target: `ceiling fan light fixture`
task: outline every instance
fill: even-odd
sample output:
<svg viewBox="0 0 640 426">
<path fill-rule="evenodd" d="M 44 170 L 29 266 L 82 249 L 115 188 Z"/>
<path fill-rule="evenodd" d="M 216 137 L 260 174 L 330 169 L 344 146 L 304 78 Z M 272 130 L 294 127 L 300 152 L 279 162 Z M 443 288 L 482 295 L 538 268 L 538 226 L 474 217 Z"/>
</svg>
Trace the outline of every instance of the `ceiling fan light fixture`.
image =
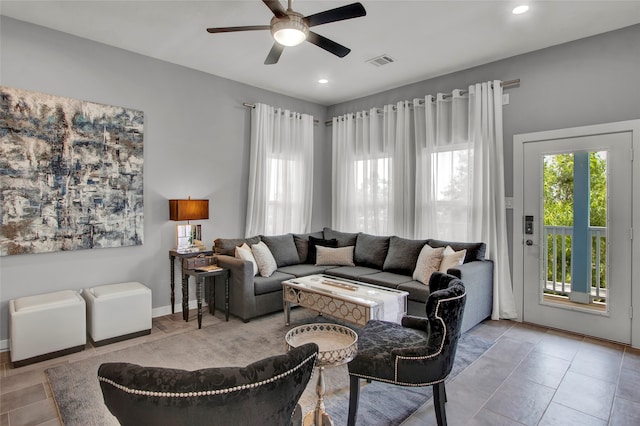
<svg viewBox="0 0 640 426">
<path fill-rule="evenodd" d="M 274 18 L 271 25 L 271 31 L 274 38 L 279 44 L 286 46 L 295 46 L 305 41 L 309 32 L 307 25 L 303 21 L 302 16 L 298 16 L 294 13 L 290 12 L 288 18 L 282 19 Z"/>
</svg>

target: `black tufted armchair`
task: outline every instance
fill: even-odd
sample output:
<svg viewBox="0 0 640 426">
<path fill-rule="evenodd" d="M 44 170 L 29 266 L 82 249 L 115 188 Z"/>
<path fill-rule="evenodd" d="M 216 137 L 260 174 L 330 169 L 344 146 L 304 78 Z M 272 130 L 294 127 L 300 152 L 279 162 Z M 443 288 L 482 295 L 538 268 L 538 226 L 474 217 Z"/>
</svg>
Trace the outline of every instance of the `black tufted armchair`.
<svg viewBox="0 0 640 426">
<path fill-rule="evenodd" d="M 402 324 L 373 320 L 367 323 L 358 339 L 358 354 L 348 365 L 350 377 L 350 395 L 348 425 L 354 426 L 356 421 L 360 387 L 360 379 L 385 382 L 403 386 L 427 386 L 432 385 L 437 422 L 439 426 L 446 426 L 446 416 L 444 404 L 446 400 L 445 386 L 444 382 L 452 369 L 460 333 L 466 297 L 465 287 L 459 279 L 451 275 L 434 272 L 429 281 L 430 294 L 426 304 L 426 318 L 406 316 L 402 319 Z"/>
<path fill-rule="evenodd" d="M 202 425 L 253 425 L 257 424 L 280 425 L 301 424 L 302 416 L 298 402 L 311 376 L 318 354 L 318 347 L 314 342 L 290 350 L 285 354 L 264 359 L 243 367 L 211 368 L 191 371 L 154 367 L 146 367 L 125 363 L 106 363 L 99 366 L 98 377 L 106 406 L 123 426 Z"/>
</svg>

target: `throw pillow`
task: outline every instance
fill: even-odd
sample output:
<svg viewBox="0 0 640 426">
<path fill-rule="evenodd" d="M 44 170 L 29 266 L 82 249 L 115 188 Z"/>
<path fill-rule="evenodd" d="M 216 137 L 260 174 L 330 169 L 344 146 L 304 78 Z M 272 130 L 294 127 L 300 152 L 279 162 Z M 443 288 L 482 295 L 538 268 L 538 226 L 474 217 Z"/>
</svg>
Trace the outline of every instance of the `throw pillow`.
<svg viewBox="0 0 640 426">
<path fill-rule="evenodd" d="M 317 246 L 327 247 L 331 247 L 335 248 L 338 247 L 338 242 L 336 239 L 326 240 L 321 238 L 317 238 L 312 236 L 309 236 L 307 256 L 306 263 L 312 264 L 316 264 L 317 250 Z"/>
<path fill-rule="evenodd" d="M 390 238 L 383 236 L 377 236 L 363 233 L 359 233 L 356 240 L 354 255 L 354 260 L 358 265 L 382 270 L 389 247 Z"/>
<path fill-rule="evenodd" d="M 323 234 L 325 239 L 336 239 L 338 242 L 338 247 L 355 246 L 358 233 L 348 233 L 337 231 L 327 227 L 323 228 Z"/>
<path fill-rule="evenodd" d="M 298 252 L 294 241 L 293 234 L 283 234 L 285 235 L 271 236 L 267 236 L 261 235 L 260 238 L 267 246 L 276 261 L 278 267 L 281 267 L 300 263 Z"/>
<path fill-rule="evenodd" d="M 419 255 L 413 275 L 413 279 L 418 281 L 426 285 L 428 285 L 432 273 L 438 271 L 443 257 L 444 248 L 441 247 L 437 248 L 433 248 L 430 246 L 425 244 Z"/>
<path fill-rule="evenodd" d="M 401 238 L 393 235 L 390 239 L 389 249 L 383 267 L 383 271 L 404 275 L 411 276 L 415 269 L 417 260 L 422 249 L 426 245 L 426 240 L 417 240 Z"/>
<path fill-rule="evenodd" d="M 441 262 L 439 271 L 446 273 L 448 269 L 463 264 L 466 254 L 466 250 L 454 251 L 451 246 L 447 246 L 443 252 L 443 258 Z"/>
<path fill-rule="evenodd" d="M 259 271 L 258 266 L 252 252 L 251 248 L 245 243 L 241 246 L 235 248 L 235 257 L 243 260 L 251 262 L 253 267 L 253 276 L 257 275 Z"/>
<path fill-rule="evenodd" d="M 268 277 L 272 275 L 275 271 L 277 269 L 277 265 L 275 260 L 269 249 L 265 243 L 261 241 L 251 247 L 252 252 L 258 266 L 259 272 L 262 277 Z"/>
<path fill-rule="evenodd" d="M 307 261 L 308 253 L 309 241 L 309 237 L 312 236 L 316 238 L 323 238 L 323 234 L 321 231 L 319 232 L 303 234 L 293 234 L 295 244 L 298 252 L 299 258 L 299 263 L 304 263 Z"/>
<path fill-rule="evenodd" d="M 354 246 L 332 248 L 328 247 L 318 246 L 317 251 L 316 265 L 320 266 L 323 265 L 348 266 L 355 266 L 354 262 L 353 262 Z"/>
</svg>

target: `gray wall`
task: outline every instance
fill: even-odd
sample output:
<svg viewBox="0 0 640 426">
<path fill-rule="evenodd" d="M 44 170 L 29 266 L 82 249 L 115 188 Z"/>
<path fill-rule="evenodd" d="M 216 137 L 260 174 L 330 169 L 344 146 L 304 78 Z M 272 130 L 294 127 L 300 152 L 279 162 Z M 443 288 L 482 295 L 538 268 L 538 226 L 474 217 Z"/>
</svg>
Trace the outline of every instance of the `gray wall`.
<svg viewBox="0 0 640 426">
<path fill-rule="evenodd" d="M 330 222 L 330 186 L 323 178 L 324 165 L 330 164 L 330 150 L 325 141 L 331 135 L 323 123 L 326 116 L 326 107 L 260 89 L 8 18 L 3 16 L 0 24 L 0 84 L 13 87 L 141 110 L 145 112 L 144 145 L 144 246 L 89 250 L 4 257 L 0 258 L 0 349 L 8 337 L 8 300 L 22 296 L 66 289 L 78 289 L 101 284 L 134 280 L 144 283 L 153 290 L 153 308 L 169 311 L 169 269 L 168 252 L 175 244 L 175 223 L 168 220 L 168 199 L 190 197 L 210 199 L 210 219 L 202 222 L 204 242 L 210 247 L 215 237 L 238 237 L 244 235 L 250 137 L 250 110 L 241 104 L 260 102 L 314 115 L 321 123 L 315 126 L 316 165 L 315 172 L 313 230 L 318 230 Z M 195 294 L 192 281 L 190 293 L 192 300 Z"/>
</svg>

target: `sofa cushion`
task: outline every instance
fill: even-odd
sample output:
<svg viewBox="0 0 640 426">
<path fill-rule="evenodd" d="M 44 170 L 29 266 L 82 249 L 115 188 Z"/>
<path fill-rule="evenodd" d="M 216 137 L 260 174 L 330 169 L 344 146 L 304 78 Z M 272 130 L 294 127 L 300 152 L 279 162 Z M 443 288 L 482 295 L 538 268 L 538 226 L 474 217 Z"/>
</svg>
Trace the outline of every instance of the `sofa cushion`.
<svg viewBox="0 0 640 426">
<path fill-rule="evenodd" d="M 381 270 L 360 266 L 343 266 L 329 269 L 324 273 L 327 275 L 356 280 L 363 276 L 371 274 L 379 273 Z"/>
<path fill-rule="evenodd" d="M 279 267 L 277 271 L 300 277 L 317 274 L 322 274 L 328 269 L 334 267 L 329 265 L 322 266 L 318 266 L 309 264 L 300 264 L 296 265 L 291 265 L 280 268 Z"/>
<path fill-rule="evenodd" d="M 276 261 L 278 267 L 286 266 L 300 263 L 299 255 L 294 241 L 293 234 L 283 234 L 285 235 L 269 236 L 260 235 L 261 240 L 265 243 Z"/>
<path fill-rule="evenodd" d="M 357 238 L 358 233 L 347 233 L 333 230 L 329 228 L 325 227 L 323 230 L 324 239 L 330 240 L 331 239 L 336 239 L 338 242 L 338 247 L 355 246 Z"/>
<path fill-rule="evenodd" d="M 430 293 L 429 286 L 422 283 L 418 281 L 413 280 L 408 282 L 399 284 L 397 289 L 400 290 L 409 292 L 408 300 L 424 303 L 426 302 Z M 420 313 L 423 317 L 425 313 L 425 306 Z"/>
<path fill-rule="evenodd" d="M 222 254 L 231 256 L 235 256 L 235 248 L 245 243 L 250 246 L 256 244 L 260 241 L 260 237 L 258 236 L 248 238 L 232 239 L 228 239 L 218 238 L 214 240 L 214 250 L 215 254 Z"/>
<path fill-rule="evenodd" d="M 379 273 L 365 275 L 358 278 L 359 281 L 376 285 L 388 288 L 396 289 L 400 284 L 412 281 L 412 278 L 409 276 L 388 272 L 377 272 Z"/>
<path fill-rule="evenodd" d="M 277 265 L 275 260 L 269 249 L 264 242 L 260 242 L 251 246 L 251 247 L 255 260 L 258 266 L 260 276 L 265 277 L 269 277 L 277 270 Z"/>
<path fill-rule="evenodd" d="M 354 255 L 354 262 L 358 265 L 380 269 L 382 270 L 389 247 L 390 237 L 378 236 L 363 233 L 359 233 L 357 236 Z"/>
<path fill-rule="evenodd" d="M 316 265 L 317 250 L 317 246 L 330 247 L 338 247 L 338 242 L 336 239 L 326 240 L 321 238 L 317 238 L 312 236 L 309 236 L 308 252 L 306 260 L 306 263 L 312 264 Z"/>
<path fill-rule="evenodd" d="M 457 242 L 443 241 L 445 240 L 428 239 L 427 242 L 431 247 L 443 247 L 450 246 L 454 251 L 467 250 L 465 257 L 464 262 L 465 263 L 476 260 L 485 260 L 486 244 L 484 243 L 475 243 Z"/>
<path fill-rule="evenodd" d="M 296 276 L 277 271 L 270 276 L 266 277 L 258 276 L 254 278 L 254 293 L 256 296 L 275 292 L 282 290 L 282 281 L 296 278 L 294 277 Z"/>
<path fill-rule="evenodd" d="M 383 271 L 407 275 L 411 277 L 416 266 L 416 263 L 423 246 L 428 242 L 425 240 L 418 240 L 406 239 L 395 236 L 391 236 L 390 241 L 389 250 L 383 266 Z"/>
<path fill-rule="evenodd" d="M 319 239 L 323 239 L 323 233 L 321 231 L 317 232 L 304 234 L 293 234 L 294 240 L 299 257 L 299 263 L 306 263 L 308 255 L 309 239 L 311 236 Z"/>
<path fill-rule="evenodd" d="M 316 266 L 325 265 L 350 266 L 355 266 L 354 262 L 353 262 L 354 246 L 340 247 L 336 248 L 317 246 Z"/>
</svg>

